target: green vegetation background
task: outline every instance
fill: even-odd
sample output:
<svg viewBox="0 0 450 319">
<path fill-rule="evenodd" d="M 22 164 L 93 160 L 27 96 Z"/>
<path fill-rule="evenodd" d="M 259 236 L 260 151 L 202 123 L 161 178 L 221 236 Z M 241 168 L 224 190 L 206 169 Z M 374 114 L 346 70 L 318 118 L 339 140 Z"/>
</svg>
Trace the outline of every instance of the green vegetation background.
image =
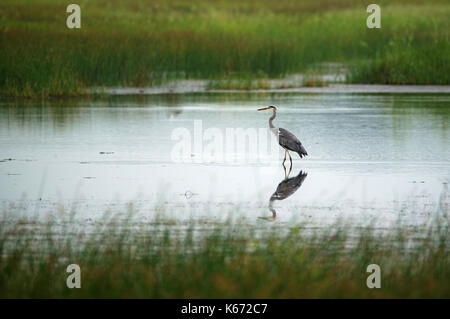
<svg viewBox="0 0 450 319">
<path fill-rule="evenodd" d="M 397 0 L 376 2 L 381 6 L 381 29 L 367 29 L 366 22 L 368 15 L 366 8 L 371 1 L 349 0 L 308 0 L 302 1 L 280 0 L 226 0 L 163 1 L 116 0 L 76 1 L 81 7 L 81 29 L 70 30 L 66 26 L 66 1 L 44 0 L 3 0 L 0 4 L 0 94 L 4 96 L 27 96 L 74 95 L 85 93 L 85 87 L 122 85 L 133 86 L 149 86 L 168 79 L 189 78 L 204 78 L 209 79 L 282 77 L 291 73 L 306 71 L 321 62 L 343 62 L 349 65 L 348 81 L 356 83 L 426 84 L 450 84 L 450 48 L 449 39 L 450 3 L 446 0 L 416 1 Z"/>
</svg>

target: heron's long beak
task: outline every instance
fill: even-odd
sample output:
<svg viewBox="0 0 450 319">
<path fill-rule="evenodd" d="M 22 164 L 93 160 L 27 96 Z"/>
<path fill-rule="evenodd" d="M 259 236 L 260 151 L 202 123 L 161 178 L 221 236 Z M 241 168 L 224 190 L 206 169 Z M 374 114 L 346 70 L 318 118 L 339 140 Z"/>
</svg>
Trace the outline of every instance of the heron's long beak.
<svg viewBox="0 0 450 319">
<path fill-rule="evenodd" d="M 257 109 L 257 111 L 263 111 L 272 109 L 268 107 L 265 107 Z"/>
</svg>

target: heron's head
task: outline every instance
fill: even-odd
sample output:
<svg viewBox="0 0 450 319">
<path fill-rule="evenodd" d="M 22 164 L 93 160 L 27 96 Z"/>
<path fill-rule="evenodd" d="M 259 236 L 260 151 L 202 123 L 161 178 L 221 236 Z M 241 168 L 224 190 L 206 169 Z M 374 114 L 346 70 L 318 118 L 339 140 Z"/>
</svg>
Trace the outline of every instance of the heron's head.
<svg viewBox="0 0 450 319">
<path fill-rule="evenodd" d="M 277 109 L 276 107 L 271 105 L 271 106 L 260 108 L 257 110 L 260 111 L 272 110 L 276 111 Z"/>
</svg>

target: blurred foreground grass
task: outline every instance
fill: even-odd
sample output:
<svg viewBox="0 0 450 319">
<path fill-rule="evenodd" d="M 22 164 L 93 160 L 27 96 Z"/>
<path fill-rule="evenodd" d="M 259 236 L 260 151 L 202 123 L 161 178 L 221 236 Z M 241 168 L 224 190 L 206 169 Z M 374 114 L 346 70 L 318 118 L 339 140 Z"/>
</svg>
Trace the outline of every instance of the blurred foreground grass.
<svg viewBox="0 0 450 319">
<path fill-rule="evenodd" d="M 281 227 L 267 221 L 255 224 L 245 222 L 245 218 L 231 218 L 226 222 L 206 223 L 200 220 L 181 224 L 159 215 L 149 222 L 144 223 L 131 215 L 109 217 L 99 221 L 88 231 L 85 224 L 75 228 L 69 220 L 50 219 L 43 223 L 34 218 L 11 219 L 3 217 L 0 223 L 0 298 L 41 298 L 126 298 L 130 297 L 163 298 L 381 298 L 450 297 L 450 257 L 448 212 L 442 210 L 418 231 L 406 228 L 399 222 L 391 228 L 356 227 L 342 221 L 330 227 L 320 228 L 310 225 L 295 223 Z M 66 284 L 66 266 L 74 263 L 81 267 L 81 289 L 67 289 Z M 368 264 L 378 264 L 381 268 L 381 289 L 369 289 L 366 285 Z"/>
<path fill-rule="evenodd" d="M 119 0 L 78 1 L 82 11 L 82 29 L 71 30 L 66 27 L 66 2 L 50 0 L 4 0 L 0 4 L 0 94 L 4 96 L 60 96 L 85 94 L 88 86 L 145 86 L 154 85 L 171 79 L 202 78 L 219 81 L 212 86 L 228 88 L 231 79 L 238 80 L 238 88 L 261 85 L 266 89 L 267 81 L 259 79 L 279 77 L 298 72 L 313 72 L 321 62 L 349 63 L 349 82 L 360 83 L 425 84 L 450 84 L 449 3 L 444 0 L 420 1 L 380 1 L 382 29 L 367 29 L 366 24 L 368 2 L 356 0 L 324 0 L 292 1 L 288 0 L 218 1 L 194 0 L 155 1 Z"/>
</svg>

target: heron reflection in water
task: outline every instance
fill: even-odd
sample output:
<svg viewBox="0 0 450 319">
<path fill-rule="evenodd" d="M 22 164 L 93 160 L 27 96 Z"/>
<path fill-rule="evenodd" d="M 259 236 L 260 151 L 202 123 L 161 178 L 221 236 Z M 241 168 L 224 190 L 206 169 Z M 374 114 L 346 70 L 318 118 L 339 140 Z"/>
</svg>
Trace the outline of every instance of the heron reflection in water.
<svg viewBox="0 0 450 319">
<path fill-rule="evenodd" d="M 300 170 L 297 176 L 289 178 L 285 177 L 283 181 L 280 182 L 275 192 L 271 196 L 269 202 L 269 209 L 272 213 L 272 219 L 276 218 L 276 211 L 273 207 L 273 202 L 277 200 L 283 200 L 287 198 L 296 192 L 300 188 L 304 181 L 307 176 L 307 173 Z M 286 177 L 286 169 L 283 164 L 285 172 Z M 267 219 L 266 217 L 262 219 Z"/>
</svg>

